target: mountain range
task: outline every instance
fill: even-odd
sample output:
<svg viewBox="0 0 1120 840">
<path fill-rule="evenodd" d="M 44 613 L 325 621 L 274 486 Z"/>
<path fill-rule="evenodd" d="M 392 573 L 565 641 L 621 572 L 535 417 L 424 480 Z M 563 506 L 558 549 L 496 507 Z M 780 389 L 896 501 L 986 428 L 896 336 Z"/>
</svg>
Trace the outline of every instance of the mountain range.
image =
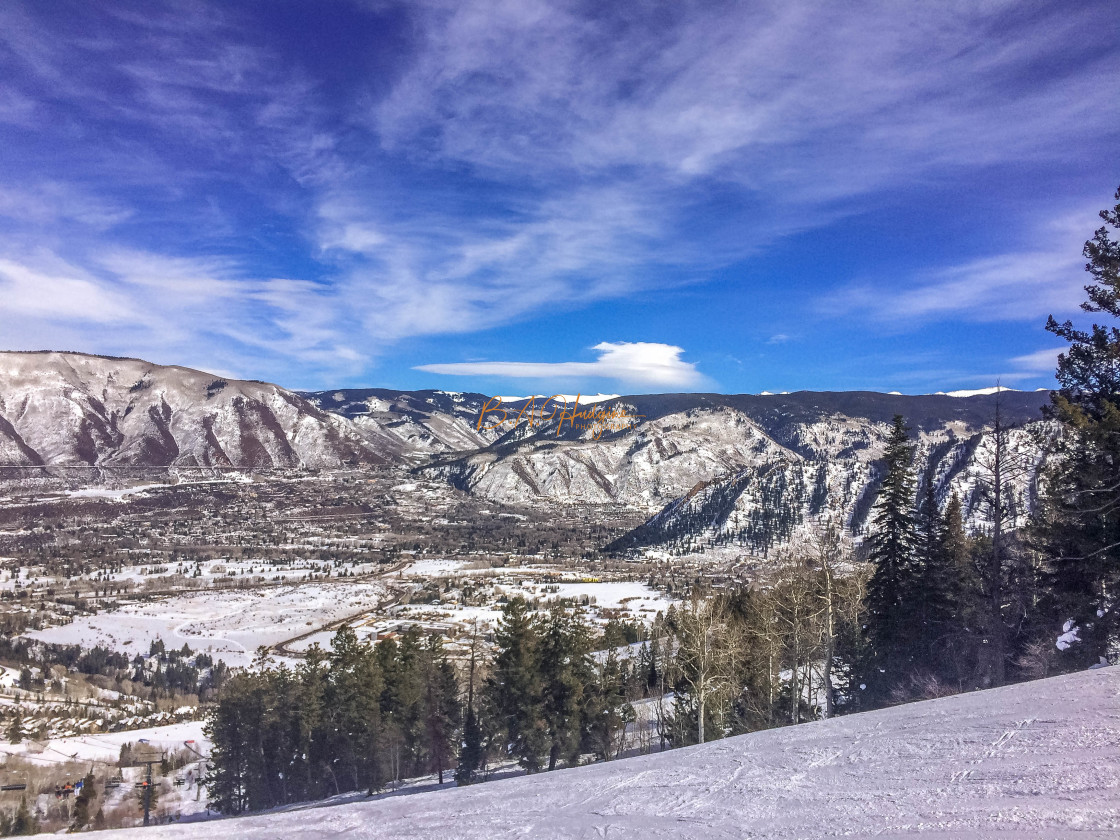
<svg viewBox="0 0 1120 840">
<path fill-rule="evenodd" d="M 1008 510 L 1014 520 L 1032 508 L 1038 472 L 1045 463 L 1055 429 L 1041 415 L 1050 393 L 1005 391 L 965 397 L 940 394 L 916 396 L 870 392 L 802 392 L 772 395 L 669 394 L 612 397 L 579 407 L 537 398 L 511 402 L 473 393 L 356 388 L 297 393 L 269 383 L 231 379 L 183 367 L 157 365 L 140 360 L 58 352 L 0 352 L 0 463 L 6 476 L 39 474 L 69 467 L 264 470 L 398 465 L 440 476 L 463 490 L 501 503 L 619 505 L 649 514 L 650 521 L 618 542 L 615 549 L 690 549 L 728 545 L 761 553 L 792 538 L 822 516 L 840 517 L 853 533 L 861 531 L 876 491 L 884 443 L 894 414 L 903 414 L 912 431 L 919 480 L 932 482 L 942 504 L 953 492 L 961 496 L 970 527 L 980 529 L 989 518 L 983 475 L 992 453 L 992 425 L 998 411 L 1016 460 Z"/>
</svg>

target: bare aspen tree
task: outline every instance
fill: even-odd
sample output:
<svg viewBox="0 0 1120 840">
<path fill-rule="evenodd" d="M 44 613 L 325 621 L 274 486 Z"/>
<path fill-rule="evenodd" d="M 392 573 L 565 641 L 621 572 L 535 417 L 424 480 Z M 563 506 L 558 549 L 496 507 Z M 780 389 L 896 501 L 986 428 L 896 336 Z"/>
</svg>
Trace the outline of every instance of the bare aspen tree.
<svg viewBox="0 0 1120 840">
<path fill-rule="evenodd" d="M 677 611 L 676 630 L 676 651 L 672 659 L 675 681 L 684 682 L 697 708 L 697 743 L 705 743 L 705 718 L 709 707 L 719 703 L 732 691 L 735 664 L 741 648 L 740 635 L 729 620 L 723 602 L 717 598 L 702 598 L 695 592 L 688 604 Z"/>
<path fill-rule="evenodd" d="M 835 693 L 832 681 L 832 673 L 841 623 L 845 606 L 842 602 L 844 591 L 849 588 L 837 580 L 837 569 L 845 559 L 850 558 L 850 545 L 844 545 L 843 530 L 831 521 L 824 521 L 811 534 L 809 544 L 812 556 L 820 570 L 822 579 L 817 594 L 819 605 L 818 635 L 822 663 L 821 669 L 823 700 L 822 718 L 831 718 L 835 711 Z"/>
<path fill-rule="evenodd" d="M 801 719 L 801 700 L 804 689 L 803 670 L 815 655 L 818 638 L 816 628 L 820 607 L 814 591 L 814 575 L 808 558 L 802 554 L 787 554 L 780 559 L 773 595 L 776 599 L 777 630 L 784 661 L 790 672 L 790 701 L 789 722 L 796 725 Z"/>
</svg>

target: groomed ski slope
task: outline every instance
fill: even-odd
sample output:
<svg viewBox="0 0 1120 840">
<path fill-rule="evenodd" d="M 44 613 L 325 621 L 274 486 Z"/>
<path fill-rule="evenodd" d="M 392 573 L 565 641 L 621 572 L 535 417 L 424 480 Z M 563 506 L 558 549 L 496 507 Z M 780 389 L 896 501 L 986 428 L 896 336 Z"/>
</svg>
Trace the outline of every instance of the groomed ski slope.
<svg viewBox="0 0 1120 840">
<path fill-rule="evenodd" d="M 750 838 L 915 837 L 972 840 L 979 838 L 1120 838 L 1120 666 L 1026 684 L 738 737 L 652 756 L 441 791 L 220 821 L 147 829 L 145 838 L 222 838 L 226 840 L 413 838 L 488 840 L 495 838 Z M 119 837 L 138 837 L 137 830 L 112 832 Z"/>
</svg>

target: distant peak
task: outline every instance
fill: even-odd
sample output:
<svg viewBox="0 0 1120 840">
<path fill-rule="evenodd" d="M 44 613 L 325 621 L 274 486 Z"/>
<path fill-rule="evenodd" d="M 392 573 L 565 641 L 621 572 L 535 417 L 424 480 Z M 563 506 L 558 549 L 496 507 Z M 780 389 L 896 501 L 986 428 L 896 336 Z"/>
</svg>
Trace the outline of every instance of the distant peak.
<svg viewBox="0 0 1120 840">
<path fill-rule="evenodd" d="M 1013 389 L 1001 386 L 993 386 L 987 388 L 967 390 L 959 390 L 947 392 L 938 392 L 939 395 L 945 395 L 953 397 L 969 397 L 995 394 L 1001 392 L 1019 392 L 1018 389 Z M 1047 389 L 1038 389 L 1042 391 Z"/>
</svg>

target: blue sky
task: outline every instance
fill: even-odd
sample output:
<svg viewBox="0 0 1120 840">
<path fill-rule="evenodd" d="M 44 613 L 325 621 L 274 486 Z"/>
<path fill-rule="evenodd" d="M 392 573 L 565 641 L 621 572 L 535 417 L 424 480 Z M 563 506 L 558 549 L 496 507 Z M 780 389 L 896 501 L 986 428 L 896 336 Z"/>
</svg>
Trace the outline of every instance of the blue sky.
<svg viewBox="0 0 1120 840">
<path fill-rule="evenodd" d="M 1120 10 L 1114 2 L 871 3 L 569 2 L 447 0 L 223 3 L 8 2 L 0 13 L 0 349 L 66 349 L 134 356 L 303 388 L 347 386 L 430 387 L 498 393 L 875 389 L 917 393 L 1002 384 L 1022 388 L 1049 387 L 1059 341 L 1042 329 L 1047 314 L 1075 318 L 1086 278 L 1080 251 L 1120 181 Z"/>
</svg>

